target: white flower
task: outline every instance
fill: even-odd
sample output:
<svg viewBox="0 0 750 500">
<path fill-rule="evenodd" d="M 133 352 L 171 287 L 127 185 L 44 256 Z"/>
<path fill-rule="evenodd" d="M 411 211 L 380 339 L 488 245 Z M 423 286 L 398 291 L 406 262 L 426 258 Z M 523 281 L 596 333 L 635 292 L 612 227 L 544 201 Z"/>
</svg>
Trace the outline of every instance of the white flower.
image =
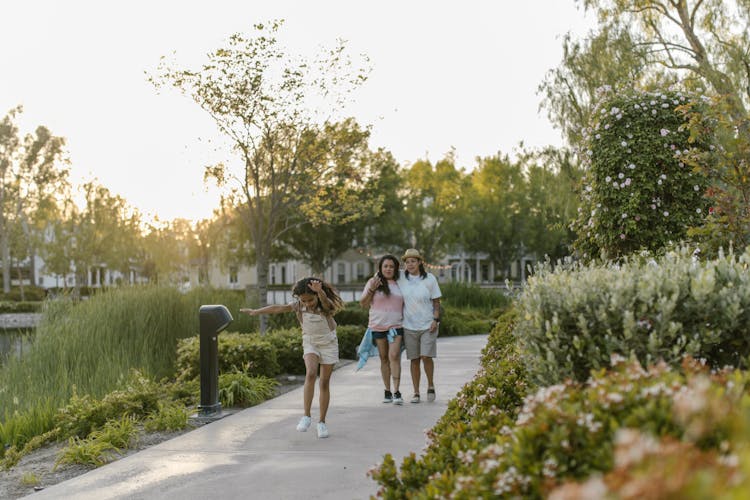
<svg viewBox="0 0 750 500">
<path fill-rule="evenodd" d="M 607 183 L 611 182 L 611 178 L 610 176 L 606 176 L 605 179 L 605 180 Z"/>
<path fill-rule="evenodd" d="M 660 178 L 661 176 L 661 180 L 662 179 L 666 180 L 667 178 L 666 174 L 661 174 Z"/>
<path fill-rule="evenodd" d="M 627 147 L 627 143 L 626 141 L 622 141 L 621 144 L 623 147 Z"/>
<path fill-rule="evenodd" d="M 624 173 L 620 172 L 618 175 L 618 178 L 622 179 L 623 177 L 624 179 Z"/>
<path fill-rule="evenodd" d="M 703 211 L 702 210 L 701 208 L 697 208 L 696 211 L 697 214 L 699 214 Z"/>
<path fill-rule="evenodd" d="M 657 181 L 658 185 L 661 185 L 662 183 L 662 179 L 658 179 Z"/>
<path fill-rule="evenodd" d="M 628 217 L 628 214 L 627 213 L 623 213 L 621 216 L 622 219 L 624 219 Z"/>
<path fill-rule="evenodd" d="M 665 217 L 669 216 L 669 212 L 668 211 L 664 211 L 663 214 L 664 218 Z"/>
<path fill-rule="evenodd" d="M 636 168 L 635 164 L 631 163 L 632 164 L 628 165 L 628 168 L 632 170 Z"/>
<path fill-rule="evenodd" d="M 694 187 L 693 187 L 695 191 L 699 191 L 699 189 L 700 189 L 698 185 L 694 185 Z"/>
<path fill-rule="evenodd" d="M 651 111 L 652 115 L 656 115 L 657 113 L 657 112 L 655 109 Z"/>
<path fill-rule="evenodd" d="M 665 136 L 669 134 L 671 132 L 667 129 L 662 128 L 660 131 L 661 136 Z"/>
</svg>

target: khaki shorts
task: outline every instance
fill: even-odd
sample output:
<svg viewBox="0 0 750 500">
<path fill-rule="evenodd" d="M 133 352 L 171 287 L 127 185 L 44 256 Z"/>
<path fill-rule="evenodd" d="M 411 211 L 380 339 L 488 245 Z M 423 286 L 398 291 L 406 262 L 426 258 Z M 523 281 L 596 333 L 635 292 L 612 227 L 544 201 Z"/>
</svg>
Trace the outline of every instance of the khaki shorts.
<svg viewBox="0 0 750 500">
<path fill-rule="evenodd" d="M 322 338 L 305 335 L 302 336 L 303 356 L 309 354 L 316 354 L 319 358 L 319 364 L 336 364 L 339 360 L 339 349 L 337 336 L 335 331 L 328 336 Z"/>
<path fill-rule="evenodd" d="M 420 358 L 422 356 L 436 358 L 436 342 L 438 337 L 439 327 L 432 334 L 429 329 L 423 330 L 411 330 L 404 327 L 404 342 L 406 347 L 407 359 L 411 360 Z"/>
</svg>

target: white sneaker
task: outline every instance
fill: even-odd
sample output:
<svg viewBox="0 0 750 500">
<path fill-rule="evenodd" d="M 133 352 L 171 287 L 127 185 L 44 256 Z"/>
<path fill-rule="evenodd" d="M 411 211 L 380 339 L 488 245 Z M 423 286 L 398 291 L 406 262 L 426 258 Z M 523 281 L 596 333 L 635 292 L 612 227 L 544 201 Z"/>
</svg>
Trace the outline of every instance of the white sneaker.
<svg viewBox="0 0 750 500">
<path fill-rule="evenodd" d="M 330 435 L 329 434 L 326 424 L 323 422 L 319 422 L 317 425 L 318 438 L 326 438 Z"/>
<path fill-rule="evenodd" d="M 300 420 L 296 428 L 298 432 L 306 432 L 310 426 L 312 421 L 310 416 L 303 416 Z"/>
<path fill-rule="evenodd" d="M 393 396 L 393 404 L 396 405 L 403 405 L 404 401 L 400 392 L 396 391 Z"/>
</svg>

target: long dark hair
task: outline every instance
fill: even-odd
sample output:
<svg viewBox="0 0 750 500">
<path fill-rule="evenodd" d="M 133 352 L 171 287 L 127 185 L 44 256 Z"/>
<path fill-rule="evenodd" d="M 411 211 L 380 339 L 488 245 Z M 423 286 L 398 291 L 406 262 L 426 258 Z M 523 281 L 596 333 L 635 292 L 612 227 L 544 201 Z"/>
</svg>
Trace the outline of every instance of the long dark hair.
<svg viewBox="0 0 750 500">
<path fill-rule="evenodd" d="M 396 256 L 390 254 L 386 254 L 381 257 L 378 262 L 377 270 L 376 275 L 381 281 L 381 285 L 375 290 L 383 292 L 386 295 L 390 295 L 390 288 L 388 284 L 388 279 L 385 278 L 382 272 L 382 267 L 385 261 L 390 260 L 394 265 L 394 275 L 393 279 L 398 280 L 400 275 L 399 272 L 399 262 Z"/>
<path fill-rule="evenodd" d="M 332 305 L 332 310 L 325 310 L 318 299 L 318 307 L 321 311 L 332 315 L 344 308 L 344 302 L 333 287 L 329 284 L 321 279 L 313 277 L 306 277 L 296 282 L 292 289 L 292 293 L 294 297 L 298 297 L 304 294 L 318 295 L 310 287 L 310 281 L 319 281 L 322 285 L 322 289 Z"/>
<path fill-rule="evenodd" d="M 427 277 L 427 273 L 422 260 L 420 259 L 418 268 L 420 277 L 421 279 L 425 279 Z M 404 273 L 407 280 L 410 279 L 410 273 L 406 270 Z"/>
</svg>

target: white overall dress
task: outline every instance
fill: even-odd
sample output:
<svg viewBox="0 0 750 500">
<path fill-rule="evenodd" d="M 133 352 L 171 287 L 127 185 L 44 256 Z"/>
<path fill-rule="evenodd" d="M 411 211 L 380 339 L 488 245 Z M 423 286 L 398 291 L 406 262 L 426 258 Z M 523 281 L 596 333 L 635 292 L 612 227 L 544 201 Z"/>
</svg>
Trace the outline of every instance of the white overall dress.
<svg viewBox="0 0 750 500">
<path fill-rule="evenodd" d="M 311 353 L 316 354 L 319 358 L 321 364 L 336 364 L 339 360 L 339 353 L 338 340 L 336 334 L 336 324 L 332 317 L 325 316 L 317 313 L 309 312 L 302 305 L 298 303 L 296 310 L 302 329 L 302 335 L 303 355 Z"/>
</svg>

